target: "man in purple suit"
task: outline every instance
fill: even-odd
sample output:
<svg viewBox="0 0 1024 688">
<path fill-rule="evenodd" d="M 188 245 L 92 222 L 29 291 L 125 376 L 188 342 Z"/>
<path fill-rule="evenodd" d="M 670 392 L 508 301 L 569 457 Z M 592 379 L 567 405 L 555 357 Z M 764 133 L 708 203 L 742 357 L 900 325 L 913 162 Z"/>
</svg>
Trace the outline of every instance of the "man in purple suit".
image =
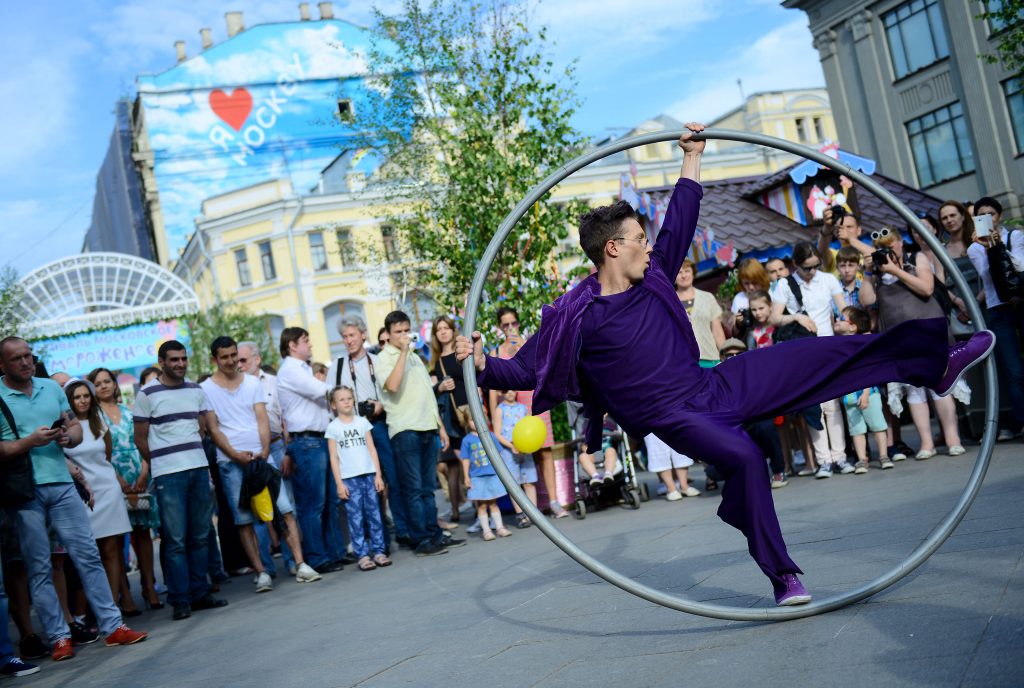
<svg viewBox="0 0 1024 688">
<path fill-rule="evenodd" d="M 812 599 L 796 576 L 803 571 L 789 558 L 774 508 L 763 454 L 741 427 L 745 423 L 796 411 L 858 389 L 898 381 L 947 393 L 966 369 L 981 361 L 994 345 L 994 336 L 985 330 L 963 344 L 948 348 L 945 319 L 910 321 L 882 335 L 801 339 L 735 357 L 711 369 L 700 368 L 697 342 L 673 283 L 694 237 L 702 194 L 699 176 L 704 142 L 693 138 L 705 126 L 691 122 L 678 142 L 684 153 L 681 173 L 653 247 L 634 210 L 625 202 L 594 209 L 580 220 L 580 244 L 598 271 L 543 310 L 540 331 L 510 360 L 484 356 L 479 332 L 456 339 L 459 361 L 473 355 L 480 385 L 495 389 L 534 389 L 534 413 L 544 411 L 568 398 L 584 403 L 588 419 L 601 419 L 607 410 L 634 437 L 654 433 L 677 451 L 714 465 L 726 480 L 719 516 L 746 535 L 750 554 L 772 582 L 778 606 L 804 604 Z M 586 447 L 600 446 L 601 423 L 590 423 L 585 438 Z"/>
</svg>

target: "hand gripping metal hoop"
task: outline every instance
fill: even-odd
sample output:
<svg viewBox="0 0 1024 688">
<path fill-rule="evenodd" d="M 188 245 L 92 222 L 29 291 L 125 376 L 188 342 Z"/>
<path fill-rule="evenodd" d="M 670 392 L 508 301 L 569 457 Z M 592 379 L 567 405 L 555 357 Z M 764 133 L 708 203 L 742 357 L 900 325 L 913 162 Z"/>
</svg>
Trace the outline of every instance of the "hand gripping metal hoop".
<svg viewBox="0 0 1024 688">
<path fill-rule="evenodd" d="M 997 385 L 992 357 L 985 361 L 985 429 L 979 454 L 965 488 L 950 511 L 907 558 L 880 576 L 850 591 L 814 601 L 807 605 L 777 608 L 741 608 L 693 601 L 639 583 L 610 568 L 579 548 L 534 506 L 511 476 L 489 434 L 480 434 L 483 446 L 503 485 L 536 526 L 558 547 L 588 570 L 623 590 L 651 602 L 668 608 L 712 618 L 740 621 L 778 621 L 807 617 L 835 610 L 862 600 L 890 586 L 920 566 L 950 535 L 963 518 L 977 495 L 990 462 L 997 428 Z M 979 330 L 984 324 L 979 306 L 961 273 L 934 236 L 906 206 L 871 178 L 813 149 L 777 138 L 755 133 L 723 129 L 707 129 L 695 138 L 736 141 L 778 149 L 819 163 L 849 178 L 878 197 L 909 223 L 928 244 L 965 298 L 971 318 Z M 556 170 L 533 188 L 502 222 L 481 258 L 469 292 L 463 335 L 469 337 L 474 330 L 486 278 L 501 247 L 516 224 L 534 204 L 559 183 L 581 168 L 615 153 L 646 144 L 677 140 L 684 130 L 637 135 L 611 142 L 579 157 Z M 477 392 L 477 379 L 472 356 L 463 362 L 465 384 L 471 412 L 477 427 L 488 427 Z"/>
</svg>

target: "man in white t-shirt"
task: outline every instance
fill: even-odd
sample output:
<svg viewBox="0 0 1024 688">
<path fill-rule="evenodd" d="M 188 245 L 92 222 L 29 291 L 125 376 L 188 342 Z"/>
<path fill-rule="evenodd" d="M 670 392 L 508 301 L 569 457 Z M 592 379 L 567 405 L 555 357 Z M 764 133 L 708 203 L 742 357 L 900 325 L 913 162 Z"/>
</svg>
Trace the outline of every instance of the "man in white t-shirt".
<svg viewBox="0 0 1024 688">
<path fill-rule="evenodd" d="M 211 356 L 217 371 L 200 385 L 207 396 L 220 429 L 229 444 L 230 451 L 217 447 L 217 461 L 227 501 L 235 522 L 243 549 L 256 573 L 256 592 L 267 592 L 273 589 L 271 577 L 264 567 L 259 554 L 251 509 L 242 508 L 239 504 L 246 465 L 255 459 L 267 459 L 270 454 L 271 433 L 263 390 L 255 377 L 244 374 L 239 368 L 237 344 L 231 337 L 220 336 L 211 343 Z M 302 561 L 302 552 L 294 522 L 293 508 L 285 489 L 280 489 L 277 501 L 277 510 L 291 522 L 286 536 L 298 563 L 296 578 L 297 582 L 311 582 L 319 579 L 320 575 Z"/>
<path fill-rule="evenodd" d="M 845 305 L 843 289 L 836 276 L 822 270 L 822 261 L 815 247 L 809 242 L 800 242 L 794 246 L 793 253 L 796 275 L 778 281 L 772 305 L 772 323 L 777 326 L 797 321 L 820 337 L 833 335 L 836 327 L 835 313 L 841 313 Z M 819 466 L 816 478 L 829 478 L 835 469 L 843 474 L 853 473 L 854 469 L 846 460 L 845 447 L 845 432 L 841 407 L 838 399 L 821 403 L 823 429 L 810 428 L 811 439 Z M 790 312 L 784 315 L 784 309 Z"/>
</svg>

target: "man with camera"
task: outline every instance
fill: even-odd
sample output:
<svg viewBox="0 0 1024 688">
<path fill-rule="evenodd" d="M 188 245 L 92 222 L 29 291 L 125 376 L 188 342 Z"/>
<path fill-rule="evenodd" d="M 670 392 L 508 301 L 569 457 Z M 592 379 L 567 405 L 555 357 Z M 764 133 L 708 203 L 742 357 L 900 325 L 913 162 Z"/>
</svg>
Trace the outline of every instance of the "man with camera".
<svg viewBox="0 0 1024 688">
<path fill-rule="evenodd" d="M 339 320 L 338 328 L 346 347 L 347 355 L 336 360 L 334 375 L 336 384 L 353 388 L 358 413 L 368 419 L 372 426 L 372 435 L 387 488 L 387 498 L 395 529 L 396 543 L 413 548 L 413 542 L 409 535 L 408 517 L 389 436 L 387 420 L 381 400 L 382 396 L 380 380 L 377 376 L 377 357 L 366 349 L 367 327 L 362 318 L 356 315 L 345 315 Z"/>
<path fill-rule="evenodd" d="M 859 217 L 855 214 L 847 212 L 843 206 L 837 205 L 826 209 L 823 213 L 823 222 L 819 234 L 817 249 L 822 261 L 822 270 L 839 277 L 837 261 L 838 249 L 831 248 L 832 239 L 838 239 L 841 246 L 852 246 L 864 256 L 871 254 L 873 250 L 871 246 L 860 239 L 862 233 Z"/>
<path fill-rule="evenodd" d="M 376 359 L 378 379 L 384 380 L 381 400 L 387 415 L 387 426 L 398 471 L 398 476 L 407 513 L 409 536 L 415 544 L 417 557 L 444 554 L 449 547 L 464 545 L 465 541 L 452 538 L 440 530 L 434 492 L 439 439 L 441 449 L 447 448 L 449 439 L 438 412 L 434 393 L 426 366 L 411 349 L 417 335 L 411 332 L 411 321 L 403 311 L 392 311 L 384 320 L 390 338 Z"/>
</svg>

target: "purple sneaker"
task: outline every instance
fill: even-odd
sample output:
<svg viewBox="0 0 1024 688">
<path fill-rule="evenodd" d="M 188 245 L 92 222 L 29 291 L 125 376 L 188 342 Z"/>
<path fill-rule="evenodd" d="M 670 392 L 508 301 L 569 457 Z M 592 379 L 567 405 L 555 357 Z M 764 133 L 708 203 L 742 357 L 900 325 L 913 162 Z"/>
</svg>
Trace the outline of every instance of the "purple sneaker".
<svg viewBox="0 0 1024 688">
<path fill-rule="evenodd" d="M 934 389 L 935 393 L 941 397 L 947 396 L 952 390 L 957 381 L 971 368 L 981 362 L 993 350 L 995 343 L 995 336 L 990 330 L 983 330 L 972 335 L 970 339 L 965 342 L 955 344 L 949 350 L 947 369 L 940 382 Z"/>
<path fill-rule="evenodd" d="M 812 597 L 806 590 L 795 574 L 785 574 L 782 576 L 783 582 L 780 584 L 772 582 L 775 589 L 775 598 L 778 606 L 791 606 L 805 604 L 811 601 Z"/>
</svg>

